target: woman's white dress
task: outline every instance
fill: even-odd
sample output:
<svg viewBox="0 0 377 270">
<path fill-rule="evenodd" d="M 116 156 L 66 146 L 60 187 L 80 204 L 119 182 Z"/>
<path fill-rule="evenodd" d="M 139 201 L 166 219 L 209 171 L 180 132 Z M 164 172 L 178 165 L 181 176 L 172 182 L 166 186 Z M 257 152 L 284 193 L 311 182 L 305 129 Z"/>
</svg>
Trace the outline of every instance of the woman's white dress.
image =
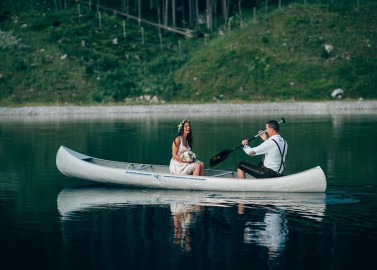
<svg viewBox="0 0 377 270">
<path fill-rule="evenodd" d="M 176 174 L 184 174 L 189 175 L 193 173 L 195 169 L 196 165 L 196 163 L 195 161 L 191 163 L 181 162 L 172 158 L 170 162 L 170 164 L 169 169 L 171 173 Z M 180 143 L 177 154 L 181 157 L 185 151 L 191 151 L 191 147 L 189 146 L 187 147 L 183 145 L 181 136 L 180 139 Z"/>
</svg>

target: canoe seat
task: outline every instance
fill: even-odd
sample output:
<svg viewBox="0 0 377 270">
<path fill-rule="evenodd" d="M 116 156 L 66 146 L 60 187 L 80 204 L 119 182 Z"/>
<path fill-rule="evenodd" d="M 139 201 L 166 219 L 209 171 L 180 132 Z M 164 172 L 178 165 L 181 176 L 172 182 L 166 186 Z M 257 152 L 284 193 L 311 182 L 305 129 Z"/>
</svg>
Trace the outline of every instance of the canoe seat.
<svg viewBox="0 0 377 270">
<path fill-rule="evenodd" d="M 127 167 L 127 169 L 131 169 L 129 168 L 133 167 L 133 169 L 138 170 L 143 170 L 147 168 L 152 167 L 152 165 L 150 164 L 135 164 L 137 165 L 141 165 L 138 167 L 136 167 L 134 163 L 130 163 Z"/>
<path fill-rule="evenodd" d="M 227 175 L 233 174 L 233 172 L 223 172 L 225 173 L 221 173 L 212 175 L 211 176 L 215 177 L 219 177 Z"/>
</svg>

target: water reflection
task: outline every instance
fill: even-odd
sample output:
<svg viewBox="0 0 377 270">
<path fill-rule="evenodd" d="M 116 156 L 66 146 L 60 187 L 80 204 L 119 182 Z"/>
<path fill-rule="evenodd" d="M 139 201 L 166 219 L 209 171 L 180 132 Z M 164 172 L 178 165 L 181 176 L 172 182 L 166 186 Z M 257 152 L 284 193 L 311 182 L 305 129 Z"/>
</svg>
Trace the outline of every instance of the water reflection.
<svg viewBox="0 0 377 270">
<path fill-rule="evenodd" d="M 228 207 L 233 205 L 237 205 L 239 209 L 239 214 L 243 212 L 241 208 L 256 206 L 263 207 L 267 209 L 272 208 L 282 210 L 286 212 L 296 213 L 307 218 L 321 221 L 325 215 L 326 203 L 326 193 L 282 193 L 248 192 L 224 192 L 190 191 L 166 190 L 134 189 L 126 189 L 99 185 L 89 186 L 63 189 L 59 194 L 57 200 L 58 209 L 63 219 L 68 219 L 77 212 L 83 211 L 92 208 L 116 205 L 172 205 L 176 204 L 183 205 L 216 206 Z"/>
<path fill-rule="evenodd" d="M 199 205 L 189 205 L 178 203 L 171 203 L 170 208 L 173 220 L 174 228 L 174 244 L 180 247 L 180 249 L 187 252 L 191 251 L 191 237 L 189 229 L 191 224 L 195 223 L 196 219 L 203 207 Z"/>
<path fill-rule="evenodd" d="M 245 244 L 254 244 L 266 247 L 270 258 L 278 256 L 284 249 L 288 236 L 288 223 L 284 215 L 291 213 L 320 222 L 325 215 L 326 203 L 326 194 L 290 193 L 243 193 L 223 192 L 219 193 L 203 192 L 159 190 L 121 189 L 121 188 L 98 186 L 89 186 L 85 187 L 63 189 L 59 194 L 57 200 L 57 206 L 63 222 L 67 220 L 78 219 L 83 212 L 95 209 L 110 209 L 116 207 L 126 207 L 140 205 L 170 206 L 171 217 L 173 225 L 173 244 L 183 251 L 188 253 L 192 248 L 192 241 L 190 231 L 190 227 L 195 225 L 198 219 L 207 207 L 234 207 L 239 215 L 246 215 L 246 221 L 243 226 L 243 238 Z M 249 217 L 246 212 L 247 209 L 262 210 L 264 214 L 263 221 L 254 216 Z"/>
<path fill-rule="evenodd" d="M 245 224 L 244 235 L 244 242 L 249 244 L 254 243 L 260 246 L 265 246 L 267 249 L 269 258 L 272 259 L 276 257 L 281 253 L 285 246 L 285 244 L 288 239 L 288 223 L 283 213 L 279 213 L 267 212 L 264 217 L 264 222 L 254 222 L 250 221 Z"/>
</svg>

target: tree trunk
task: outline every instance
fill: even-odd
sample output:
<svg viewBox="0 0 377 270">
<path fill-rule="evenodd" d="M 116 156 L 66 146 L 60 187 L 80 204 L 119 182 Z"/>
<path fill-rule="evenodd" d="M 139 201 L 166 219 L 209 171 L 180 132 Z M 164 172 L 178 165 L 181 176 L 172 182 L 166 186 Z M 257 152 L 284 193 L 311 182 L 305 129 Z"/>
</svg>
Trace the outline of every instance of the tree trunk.
<svg viewBox="0 0 377 270">
<path fill-rule="evenodd" d="M 223 16 L 225 23 L 226 24 L 227 24 L 228 18 L 228 7 L 227 0 L 222 0 L 221 3 L 222 10 Z"/>
<path fill-rule="evenodd" d="M 138 18 L 141 19 L 141 0 L 138 0 Z"/>
<path fill-rule="evenodd" d="M 163 15 L 163 22 L 166 27 L 168 24 L 168 17 L 169 1 L 167 0 L 165 0 Z"/>
<path fill-rule="evenodd" d="M 192 10 L 193 12 L 193 0 L 189 0 L 188 3 L 188 9 L 189 13 L 188 15 L 189 21 L 188 21 L 190 28 L 193 25 L 192 20 L 193 14 Z"/>
<path fill-rule="evenodd" d="M 196 0 L 195 6 L 195 10 L 196 18 L 197 25 L 199 25 L 199 6 L 198 1 L 200 0 Z"/>
<path fill-rule="evenodd" d="M 160 3 L 159 2 L 157 9 L 157 11 L 158 15 L 157 13 L 158 19 L 158 25 L 161 25 L 161 13 L 160 9 L 161 11 L 160 7 Z M 161 28 L 158 28 L 159 34 L 160 36 L 161 34 Z"/>
<path fill-rule="evenodd" d="M 125 6 L 125 0 L 121 0 L 121 11 L 124 12 L 126 11 Z"/>
<path fill-rule="evenodd" d="M 206 0 L 206 16 L 207 30 L 211 32 L 212 30 L 212 2 L 214 2 L 210 0 Z"/>
<path fill-rule="evenodd" d="M 176 25 L 176 0 L 172 0 L 172 25 L 175 29 Z"/>
<path fill-rule="evenodd" d="M 219 1 L 215 0 L 212 0 L 212 27 L 216 29 L 217 27 L 217 2 Z"/>
</svg>

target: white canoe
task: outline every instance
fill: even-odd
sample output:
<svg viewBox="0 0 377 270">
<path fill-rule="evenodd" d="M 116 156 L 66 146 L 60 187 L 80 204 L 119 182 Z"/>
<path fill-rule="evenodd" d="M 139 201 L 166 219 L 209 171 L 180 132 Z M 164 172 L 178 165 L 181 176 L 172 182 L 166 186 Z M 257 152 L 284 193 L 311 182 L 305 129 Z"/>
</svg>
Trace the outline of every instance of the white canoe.
<svg viewBox="0 0 377 270">
<path fill-rule="evenodd" d="M 61 173 L 67 176 L 102 183 L 128 186 L 129 187 L 183 190 L 224 191 L 232 191 L 237 192 L 241 191 L 278 192 L 325 192 L 327 184 L 325 175 L 322 169 L 318 166 L 302 172 L 277 178 L 257 179 L 252 178 L 242 179 L 238 179 L 235 172 L 222 170 L 206 169 L 206 176 L 177 175 L 169 173 L 169 167 L 165 165 L 157 165 L 126 162 L 119 162 L 100 159 L 81 154 L 61 145 L 57 153 L 56 160 L 57 167 Z"/>
</svg>

